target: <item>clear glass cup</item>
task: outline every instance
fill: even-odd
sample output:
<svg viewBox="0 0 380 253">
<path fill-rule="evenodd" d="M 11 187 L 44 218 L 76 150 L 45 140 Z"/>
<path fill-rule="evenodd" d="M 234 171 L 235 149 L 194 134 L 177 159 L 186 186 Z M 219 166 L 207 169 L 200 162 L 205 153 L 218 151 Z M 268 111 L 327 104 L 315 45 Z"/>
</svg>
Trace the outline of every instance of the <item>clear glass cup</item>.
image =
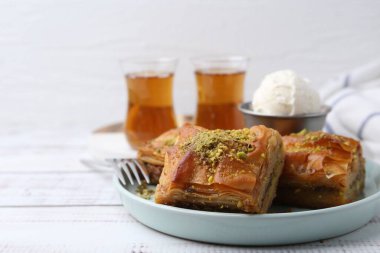
<svg viewBox="0 0 380 253">
<path fill-rule="evenodd" d="M 174 74 L 177 63 L 177 58 L 136 58 L 122 61 L 121 65 L 125 74 L 125 78 L 128 92 L 128 106 L 124 129 L 128 141 L 132 147 L 136 149 L 140 147 L 150 140 L 158 136 L 169 129 L 176 128 L 176 123 L 172 97 L 173 89 L 173 82 Z"/>
<path fill-rule="evenodd" d="M 195 68 L 195 73 L 197 84 L 198 95 L 197 110 L 195 120 L 195 124 L 209 129 L 240 129 L 244 127 L 244 119 L 242 114 L 237 107 L 243 100 L 245 74 L 248 64 L 248 58 L 240 56 L 221 56 L 219 57 L 200 57 L 192 60 Z"/>
</svg>

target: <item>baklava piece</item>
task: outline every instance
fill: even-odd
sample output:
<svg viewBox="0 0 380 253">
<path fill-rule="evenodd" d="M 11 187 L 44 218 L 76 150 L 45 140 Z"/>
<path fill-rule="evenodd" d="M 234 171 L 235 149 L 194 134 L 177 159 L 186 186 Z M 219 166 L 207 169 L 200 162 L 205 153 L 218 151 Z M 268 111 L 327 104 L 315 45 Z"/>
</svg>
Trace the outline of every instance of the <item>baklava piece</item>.
<svg viewBox="0 0 380 253">
<path fill-rule="evenodd" d="M 282 175 L 280 179 L 276 200 L 284 204 L 310 208 L 323 208 L 341 205 L 347 203 L 357 200 L 362 193 L 364 187 L 365 169 L 365 162 L 362 156 L 362 151 L 360 143 L 350 138 L 329 134 L 322 132 L 310 132 L 308 133 L 304 132 L 283 137 L 285 152 L 285 163 Z"/>
<path fill-rule="evenodd" d="M 167 151 L 164 168 L 156 191 L 155 198 L 156 203 L 188 208 L 213 211 L 229 212 L 266 213 L 275 195 L 278 182 L 284 163 L 284 151 L 281 137 L 277 131 L 261 126 L 255 126 L 250 129 L 232 130 L 209 130 L 195 129 L 189 126 L 180 130 L 177 144 Z"/>
<path fill-rule="evenodd" d="M 149 142 L 138 150 L 137 158 L 147 171 L 150 179 L 150 184 L 157 184 L 163 168 L 166 151 L 175 144 L 178 138 L 179 134 L 179 129 L 172 129 L 162 134 L 158 137 Z M 190 124 L 186 123 L 183 127 L 187 127 Z M 202 129 L 199 127 L 195 127 L 195 129 Z"/>
<path fill-rule="evenodd" d="M 151 184 L 157 184 L 163 168 L 165 155 L 167 149 L 174 145 L 177 139 L 178 135 L 178 129 L 173 129 L 164 133 L 158 137 L 149 142 L 143 147 L 139 148 L 138 152 L 137 157 L 140 162 L 144 166 L 148 173 Z"/>
</svg>

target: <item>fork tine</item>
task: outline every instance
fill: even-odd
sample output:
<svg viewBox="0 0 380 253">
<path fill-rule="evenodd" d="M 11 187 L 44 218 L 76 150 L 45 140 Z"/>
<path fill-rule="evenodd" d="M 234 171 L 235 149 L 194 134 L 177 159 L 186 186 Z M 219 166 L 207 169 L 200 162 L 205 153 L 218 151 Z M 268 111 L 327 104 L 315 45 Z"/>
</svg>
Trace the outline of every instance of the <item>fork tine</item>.
<svg viewBox="0 0 380 253">
<path fill-rule="evenodd" d="M 127 166 L 125 162 L 119 162 L 119 166 L 121 166 L 121 169 L 124 171 L 128 178 L 131 184 L 134 185 L 134 183 L 130 172 L 128 167 Z"/>
<path fill-rule="evenodd" d="M 140 177 L 136 169 L 136 167 L 134 163 L 129 160 L 125 160 L 125 161 L 129 166 L 129 167 L 132 171 L 139 185 L 141 185 L 141 182 Z"/>
<path fill-rule="evenodd" d="M 140 163 L 137 159 L 131 159 L 131 160 L 137 167 L 142 174 L 147 183 L 149 184 L 150 182 L 149 176 L 146 170 Z"/>
<path fill-rule="evenodd" d="M 124 185 L 126 185 L 126 181 L 125 181 L 124 177 L 121 172 L 121 168 L 118 166 L 116 161 L 115 160 L 111 162 L 113 163 L 111 163 L 113 168 L 115 169 L 116 174 L 118 178 L 122 183 Z"/>
</svg>

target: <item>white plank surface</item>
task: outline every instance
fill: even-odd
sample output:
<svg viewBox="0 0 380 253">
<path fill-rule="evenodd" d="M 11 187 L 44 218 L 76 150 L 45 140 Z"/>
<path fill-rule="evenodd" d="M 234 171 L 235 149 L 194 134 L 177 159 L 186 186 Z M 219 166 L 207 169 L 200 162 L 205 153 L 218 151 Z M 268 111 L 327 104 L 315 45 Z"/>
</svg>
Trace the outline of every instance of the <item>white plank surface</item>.
<svg viewBox="0 0 380 253">
<path fill-rule="evenodd" d="M 30 148 L 24 149 L 18 148 L 0 149 L 1 164 L 0 165 L 0 172 L 51 172 L 53 171 L 58 172 L 60 171 L 65 172 L 75 171 L 76 172 L 83 171 L 83 172 L 92 170 L 80 163 L 81 154 L 84 152 L 85 148 L 69 147 L 51 148 L 53 147 L 42 147 L 40 148 Z M 105 169 L 107 171 L 111 171 L 106 169 Z"/>
<path fill-rule="evenodd" d="M 96 172 L 92 173 L 86 172 L 20 172 L 0 173 L 0 206 L 70 206 L 93 205 L 120 205 L 120 201 L 116 191 L 113 187 L 112 182 L 113 173 L 109 172 Z"/>
<path fill-rule="evenodd" d="M 140 224 L 130 216 L 124 208 L 120 207 L 53 207 L 49 208 L 0 208 L 0 252 L 124 252 L 194 252 L 271 252 L 286 253 L 295 251 L 312 252 L 367 252 L 376 252 L 380 245 L 380 232 L 379 219 L 374 219 L 366 227 L 348 235 L 330 240 L 294 246 L 268 247 L 232 247 L 198 243 L 172 237 L 150 229 Z"/>
</svg>

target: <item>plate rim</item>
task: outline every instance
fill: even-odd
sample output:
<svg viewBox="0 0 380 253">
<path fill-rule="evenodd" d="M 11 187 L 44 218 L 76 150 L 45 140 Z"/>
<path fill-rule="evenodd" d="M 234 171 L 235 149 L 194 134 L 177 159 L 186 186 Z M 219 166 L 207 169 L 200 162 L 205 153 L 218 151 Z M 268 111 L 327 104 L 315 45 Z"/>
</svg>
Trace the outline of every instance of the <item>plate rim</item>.
<svg viewBox="0 0 380 253">
<path fill-rule="evenodd" d="M 121 184 L 116 175 L 114 175 L 113 182 L 119 192 L 125 194 L 129 197 L 137 201 L 155 208 L 163 209 L 172 212 L 181 213 L 185 215 L 194 215 L 229 218 L 243 218 L 270 219 L 276 219 L 300 217 L 310 216 L 317 215 L 322 215 L 328 213 L 341 211 L 343 209 L 348 209 L 357 207 L 376 200 L 380 198 L 380 186 L 375 193 L 369 196 L 353 202 L 338 206 L 326 208 L 310 210 L 296 212 L 280 213 L 251 214 L 249 213 L 232 213 L 216 212 L 197 210 L 189 209 L 178 207 L 165 205 L 156 203 L 150 200 L 147 200 L 136 195 L 124 188 Z M 366 160 L 366 167 L 370 164 L 374 167 L 379 167 L 380 170 L 380 165 L 370 160 Z"/>
</svg>

